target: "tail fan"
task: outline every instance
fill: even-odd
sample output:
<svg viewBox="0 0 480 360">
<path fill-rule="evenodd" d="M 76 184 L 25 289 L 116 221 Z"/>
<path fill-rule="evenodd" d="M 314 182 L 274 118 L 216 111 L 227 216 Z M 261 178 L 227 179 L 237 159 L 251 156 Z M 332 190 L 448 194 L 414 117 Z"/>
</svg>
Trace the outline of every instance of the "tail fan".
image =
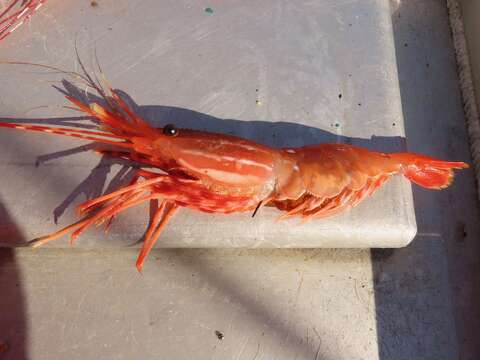
<svg viewBox="0 0 480 360">
<path fill-rule="evenodd" d="M 412 182 L 425 188 L 432 189 L 442 189 L 447 187 L 452 183 L 454 175 L 454 169 L 462 169 L 467 168 L 470 166 L 463 162 L 455 162 L 445 161 L 421 155 L 410 153 L 400 153 L 389 155 L 401 163 L 403 168 L 403 175 Z"/>
</svg>

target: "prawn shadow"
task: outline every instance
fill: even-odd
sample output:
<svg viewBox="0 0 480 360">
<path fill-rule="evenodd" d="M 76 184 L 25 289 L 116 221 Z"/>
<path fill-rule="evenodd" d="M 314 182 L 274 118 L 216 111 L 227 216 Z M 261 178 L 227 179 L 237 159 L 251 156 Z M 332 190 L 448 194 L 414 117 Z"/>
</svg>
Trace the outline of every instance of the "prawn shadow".
<svg viewBox="0 0 480 360">
<path fill-rule="evenodd" d="M 404 151 L 406 147 L 406 141 L 404 137 L 396 136 L 380 136 L 372 135 L 370 139 L 365 138 L 349 137 L 333 133 L 329 131 L 289 121 L 282 121 L 276 122 L 253 120 L 241 120 L 226 118 L 220 118 L 193 110 L 185 108 L 165 105 L 138 105 L 128 93 L 120 89 L 116 89 L 117 94 L 139 115 L 153 127 L 161 127 L 170 123 L 178 127 L 234 135 L 277 148 L 286 147 L 297 147 L 327 142 L 332 143 L 344 143 L 363 147 L 377 151 L 389 152 Z M 49 118 L 35 118 L 5 119 L 18 123 L 40 123 L 44 125 L 67 126 L 79 128 L 94 129 L 98 122 L 91 116 L 79 116 L 77 117 Z M 95 102 L 105 106 L 105 100 L 98 96 L 89 93 L 87 94 L 69 81 L 64 79 L 62 82 L 63 88 L 53 86 L 57 91 L 85 103 Z M 51 160 L 65 156 L 93 149 L 92 144 L 59 152 L 40 156 L 37 163 Z M 95 124 L 84 123 L 85 119 Z"/>
<path fill-rule="evenodd" d="M 185 108 L 162 105 L 149 105 L 139 106 L 126 92 L 116 89 L 117 93 L 123 98 L 132 109 L 154 127 L 162 127 L 166 124 L 170 123 L 180 128 L 186 128 L 205 131 L 221 133 L 238 136 L 244 138 L 276 148 L 289 147 L 297 147 L 322 143 L 344 143 L 363 147 L 378 151 L 389 152 L 404 151 L 406 147 L 405 138 L 397 136 L 393 137 L 377 136 L 373 135 L 370 139 L 342 136 L 328 131 L 293 122 L 286 121 L 274 122 L 254 120 L 242 120 L 218 118 L 207 114 Z"/>
<path fill-rule="evenodd" d="M 276 148 L 285 147 L 296 147 L 328 142 L 350 144 L 367 148 L 372 150 L 388 152 L 405 151 L 405 137 L 395 137 L 373 136 L 369 139 L 342 136 L 328 131 L 288 121 L 274 122 L 254 120 L 223 119 L 193 110 L 184 108 L 164 105 L 138 105 L 129 94 L 124 91 L 115 89 L 119 96 L 139 115 L 153 127 L 162 127 L 166 124 L 171 123 L 178 127 L 234 135 Z M 66 210 L 80 195 L 84 195 L 87 200 L 110 192 L 127 183 L 131 178 L 137 166 L 130 161 L 103 156 L 91 172 L 53 211 L 55 224 Z M 80 121 L 87 119 L 93 120 L 88 117 L 41 119 L 11 119 L 18 123 L 40 123 L 44 125 L 67 125 L 77 127 L 93 127 Z M 58 91 L 86 103 L 95 102 L 105 106 L 105 100 L 92 94 L 86 94 L 67 80 L 62 80 L 63 88 L 55 87 Z M 95 144 L 89 144 L 57 152 L 39 156 L 36 162 L 37 166 L 49 161 L 95 149 Z M 120 164 L 122 168 L 107 185 L 108 174 L 112 171 L 112 166 Z"/>
</svg>

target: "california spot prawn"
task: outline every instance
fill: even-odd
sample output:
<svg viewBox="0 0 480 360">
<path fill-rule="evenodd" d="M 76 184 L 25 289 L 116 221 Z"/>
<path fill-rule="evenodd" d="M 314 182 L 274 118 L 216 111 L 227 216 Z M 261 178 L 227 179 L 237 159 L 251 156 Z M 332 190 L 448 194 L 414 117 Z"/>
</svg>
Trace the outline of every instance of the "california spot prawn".
<svg viewBox="0 0 480 360">
<path fill-rule="evenodd" d="M 159 204 L 154 212 L 144 237 L 142 247 L 135 263 L 140 272 L 146 258 L 170 219 L 183 207 L 203 212 L 228 214 L 249 211 L 254 214 L 263 206 L 273 206 L 281 211 L 280 220 L 296 216 L 306 220 L 330 217 L 354 207 L 374 192 L 394 175 L 401 174 L 412 182 L 429 189 L 444 189 L 453 181 L 454 169 L 468 168 L 467 163 L 446 161 L 413 153 L 381 153 L 346 144 L 328 143 L 292 148 L 274 148 L 230 135 L 177 128 L 173 124 L 155 129 L 131 109 L 118 93 L 105 81 L 102 86 L 98 78 L 94 81 L 81 64 L 83 74 L 64 72 L 81 79 L 101 97 L 103 101 L 84 101 L 66 94 L 66 98 L 75 108 L 96 120 L 100 126 L 93 130 L 2 122 L 0 127 L 67 136 L 95 142 L 99 147 L 95 150 L 100 154 L 128 160 L 141 165 L 129 184 L 105 195 L 83 202 L 77 209 L 82 218 L 77 222 L 57 231 L 31 241 L 35 248 L 69 233 L 72 245 L 79 236 L 93 224 L 110 226 L 114 218 L 123 211 L 150 200 L 158 200 Z"/>
<path fill-rule="evenodd" d="M 48 0 L 12 0 L 8 2 L 4 9 L 0 10 L 0 41 L 6 37 L 31 18 L 31 16 Z"/>
</svg>

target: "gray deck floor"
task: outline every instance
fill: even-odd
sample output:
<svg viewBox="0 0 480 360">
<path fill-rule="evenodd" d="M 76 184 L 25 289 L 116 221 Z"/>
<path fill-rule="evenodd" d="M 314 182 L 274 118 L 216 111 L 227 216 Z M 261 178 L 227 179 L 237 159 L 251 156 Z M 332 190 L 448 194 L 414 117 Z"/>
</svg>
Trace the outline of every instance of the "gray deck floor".
<svg viewBox="0 0 480 360">
<path fill-rule="evenodd" d="M 0 359 L 89 359 L 94 357 L 104 359 L 192 359 L 473 359 L 480 351 L 474 337 L 479 331 L 480 308 L 479 215 L 472 171 L 467 171 L 446 191 L 436 192 L 414 189 L 418 236 L 408 248 L 396 250 L 278 250 L 273 251 L 201 250 L 160 250 L 153 255 L 148 272 L 141 276 L 131 269 L 137 252 L 128 250 L 89 251 L 52 249 L 36 251 L 25 249 L 0 251 Z M 420 0 L 416 1 L 392 1 L 392 13 L 408 145 L 411 150 L 462 160 L 470 158 L 457 80 L 446 7 L 443 1 Z M 225 336 L 220 340 L 214 332 L 219 331 Z"/>
</svg>

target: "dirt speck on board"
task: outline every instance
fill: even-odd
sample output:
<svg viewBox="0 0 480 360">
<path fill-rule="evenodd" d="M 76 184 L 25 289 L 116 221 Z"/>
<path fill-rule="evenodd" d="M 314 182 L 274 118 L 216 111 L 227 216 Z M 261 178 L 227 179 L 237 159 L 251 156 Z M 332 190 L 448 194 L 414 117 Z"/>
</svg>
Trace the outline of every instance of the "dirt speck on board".
<svg viewBox="0 0 480 360">
<path fill-rule="evenodd" d="M 99 5 L 97 1 L 94 0 L 90 2 L 91 7 L 97 7 Z"/>
<path fill-rule="evenodd" d="M 224 334 L 218 330 L 216 330 L 215 333 L 216 337 L 220 340 L 223 340 L 224 338 Z"/>
<path fill-rule="evenodd" d="M 213 10 L 211 7 L 208 7 L 204 9 L 205 13 L 210 14 L 210 15 L 213 14 L 214 11 Z"/>
</svg>

